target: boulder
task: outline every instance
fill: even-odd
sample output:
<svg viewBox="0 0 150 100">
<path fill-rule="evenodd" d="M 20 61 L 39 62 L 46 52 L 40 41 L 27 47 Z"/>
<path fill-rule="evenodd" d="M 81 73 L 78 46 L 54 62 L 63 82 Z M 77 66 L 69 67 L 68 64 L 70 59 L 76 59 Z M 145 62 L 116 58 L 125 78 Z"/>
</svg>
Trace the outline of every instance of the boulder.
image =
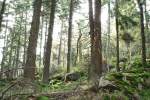
<svg viewBox="0 0 150 100">
<path fill-rule="evenodd" d="M 116 90 L 119 90 L 119 88 L 112 83 L 112 82 L 105 79 L 103 75 L 99 80 L 99 89 L 106 90 L 112 92 Z"/>
<path fill-rule="evenodd" d="M 62 75 L 56 75 L 58 76 L 54 76 L 49 79 L 49 81 L 54 80 L 62 80 L 63 81 L 64 80 L 64 76 Z"/>
<path fill-rule="evenodd" d="M 146 79 L 145 80 L 145 85 L 148 87 L 150 87 L 150 77 Z"/>
<path fill-rule="evenodd" d="M 65 82 L 70 81 L 75 81 L 79 79 L 80 77 L 80 73 L 78 72 L 74 72 L 70 73 L 67 73 L 65 76 L 64 82 L 65 80 Z"/>
</svg>

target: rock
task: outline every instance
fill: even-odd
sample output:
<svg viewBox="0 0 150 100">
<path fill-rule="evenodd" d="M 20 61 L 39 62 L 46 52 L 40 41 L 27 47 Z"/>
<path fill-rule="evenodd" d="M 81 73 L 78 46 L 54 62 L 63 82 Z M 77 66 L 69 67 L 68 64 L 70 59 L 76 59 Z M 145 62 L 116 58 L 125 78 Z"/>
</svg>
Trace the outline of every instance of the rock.
<svg viewBox="0 0 150 100">
<path fill-rule="evenodd" d="M 80 77 L 80 73 L 78 72 L 72 72 L 74 73 L 69 73 L 65 75 L 65 79 L 64 80 L 65 82 L 70 81 L 75 81 L 79 79 Z"/>
<path fill-rule="evenodd" d="M 133 100 L 140 100 L 140 98 L 139 94 L 138 95 L 137 93 L 133 94 L 133 98 L 132 96 Z"/>
<path fill-rule="evenodd" d="M 56 80 L 63 81 L 64 80 L 64 76 L 62 75 L 56 75 L 58 76 L 54 76 L 49 79 L 49 82 L 53 81 L 51 80 Z"/>
<path fill-rule="evenodd" d="M 142 83 L 141 85 L 139 82 L 138 87 L 138 89 L 141 90 L 143 89 Z"/>
<path fill-rule="evenodd" d="M 118 88 L 111 82 L 107 80 L 102 76 L 99 81 L 99 89 L 111 91 L 109 92 L 113 92 L 115 90 L 119 90 L 119 88 Z"/>
<path fill-rule="evenodd" d="M 150 87 L 150 77 L 146 79 L 145 80 L 145 85 L 148 87 Z"/>
<path fill-rule="evenodd" d="M 113 68 L 115 67 L 115 66 L 105 63 L 102 64 L 102 69 L 103 73 L 105 73 L 109 71 Z"/>
</svg>

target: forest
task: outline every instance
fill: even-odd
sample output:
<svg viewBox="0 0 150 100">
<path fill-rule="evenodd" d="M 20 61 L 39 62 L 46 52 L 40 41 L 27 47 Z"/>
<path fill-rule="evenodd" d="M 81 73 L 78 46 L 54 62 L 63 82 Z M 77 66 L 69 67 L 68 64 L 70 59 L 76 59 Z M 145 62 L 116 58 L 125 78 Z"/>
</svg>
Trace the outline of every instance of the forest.
<svg viewBox="0 0 150 100">
<path fill-rule="evenodd" d="M 150 100 L 150 0 L 0 0 L 0 100 Z"/>
</svg>

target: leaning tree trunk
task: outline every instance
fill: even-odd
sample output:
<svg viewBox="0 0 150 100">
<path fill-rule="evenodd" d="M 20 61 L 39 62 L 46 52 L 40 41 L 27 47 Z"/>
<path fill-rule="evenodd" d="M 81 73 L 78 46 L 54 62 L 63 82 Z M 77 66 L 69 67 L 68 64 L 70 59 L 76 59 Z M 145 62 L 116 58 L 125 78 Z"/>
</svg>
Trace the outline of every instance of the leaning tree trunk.
<svg viewBox="0 0 150 100">
<path fill-rule="evenodd" d="M 72 37 L 72 26 L 73 14 L 74 4 L 74 0 L 71 0 L 70 3 L 70 7 L 69 18 L 69 22 L 68 35 L 68 47 L 67 60 L 67 73 L 71 72 L 70 71 L 71 61 L 71 47 L 72 39 L 71 41 Z"/>
<path fill-rule="evenodd" d="M 54 26 L 55 13 L 56 5 L 56 0 L 52 0 L 51 3 L 51 8 L 50 19 L 49 23 L 48 36 L 47 43 L 45 51 L 44 59 L 44 63 L 43 76 L 43 81 L 44 83 L 48 83 L 49 75 L 50 60 L 51 56 L 52 41 L 53 28 Z"/>
<path fill-rule="evenodd" d="M 115 1 L 116 5 L 116 10 L 115 8 L 116 12 L 115 10 L 116 14 L 116 18 L 115 16 L 116 24 L 116 40 L 117 38 L 116 43 L 116 49 L 117 51 L 116 56 L 117 56 L 116 69 L 118 71 L 120 71 L 119 64 L 119 26 L 118 13 L 119 12 L 118 9 L 118 1 L 117 0 Z"/>
<path fill-rule="evenodd" d="M 144 16 L 143 12 L 144 14 L 143 8 L 143 4 L 139 1 L 141 0 L 137 0 L 138 2 L 139 7 L 140 11 L 140 24 L 141 28 L 140 26 L 141 30 L 141 36 L 142 42 L 141 40 L 142 44 L 142 62 L 143 68 L 145 66 L 146 62 L 146 46 L 145 42 L 146 44 L 145 38 L 144 25 Z"/>
<path fill-rule="evenodd" d="M 24 70 L 24 77 L 28 79 L 33 80 L 35 79 L 35 75 L 36 61 L 36 52 L 37 42 L 39 30 L 40 20 L 40 16 L 41 10 L 42 0 L 35 0 L 34 3 L 34 10 L 32 20 L 31 28 L 30 32 L 29 43 L 27 51 L 27 55 L 26 64 Z"/>
</svg>

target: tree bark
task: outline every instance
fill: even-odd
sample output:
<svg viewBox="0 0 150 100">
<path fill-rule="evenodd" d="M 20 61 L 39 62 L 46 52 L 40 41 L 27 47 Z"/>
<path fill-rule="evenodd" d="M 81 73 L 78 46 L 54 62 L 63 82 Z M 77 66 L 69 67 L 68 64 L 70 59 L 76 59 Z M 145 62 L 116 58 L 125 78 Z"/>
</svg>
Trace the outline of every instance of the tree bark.
<svg viewBox="0 0 150 100">
<path fill-rule="evenodd" d="M 8 26 L 8 19 L 6 22 L 5 35 L 4 41 L 3 54 L 1 64 L 1 72 L 2 72 L 3 72 L 4 68 L 4 64 L 6 63 L 4 63 L 6 59 L 6 54 L 7 48 L 8 42 L 7 44 L 8 39 L 7 32 L 8 28 L 7 30 Z M 0 79 L 4 78 L 3 77 L 3 74 L 2 73 L 0 75 Z"/>
<path fill-rule="evenodd" d="M 43 38 L 43 34 L 42 36 L 43 32 L 44 20 L 44 16 L 42 16 L 41 21 L 41 25 L 40 38 L 40 56 L 39 67 L 39 71 L 40 71 L 42 63 L 42 50 Z"/>
<path fill-rule="evenodd" d="M 42 0 L 35 0 L 34 3 L 34 8 L 32 20 L 30 33 L 29 42 L 28 48 L 27 51 L 27 57 L 26 64 L 24 70 L 24 77 L 28 79 L 33 80 L 35 79 L 35 75 L 36 61 L 36 52 L 37 42 L 39 30 L 40 20 L 40 16 L 41 10 Z"/>
<path fill-rule="evenodd" d="M 115 18 L 116 22 L 116 49 L 117 53 L 116 54 L 117 58 L 116 63 L 116 70 L 119 71 L 120 71 L 119 64 L 119 26 L 118 13 L 118 1 L 117 0 L 115 1 L 116 5 L 114 6 L 116 6 L 115 10 L 116 16 Z"/>
<path fill-rule="evenodd" d="M 147 9 L 147 0 L 145 0 L 144 7 L 145 5 L 145 26 L 148 31 L 149 25 L 148 24 L 149 22 L 147 14 L 148 14 Z"/>
<path fill-rule="evenodd" d="M 110 9 L 110 0 L 108 2 L 108 23 L 107 36 L 107 41 L 106 54 L 107 52 L 106 57 L 106 59 L 107 63 L 106 61 L 107 65 L 109 63 L 109 59 L 107 58 L 110 58 L 110 33 L 111 35 L 110 31 L 111 27 L 110 28 L 111 24 L 110 26 L 111 22 L 110 23 L 111 20 L 110 18 L 111 16 L 110 12 L 111 14 Z M 108 68 L 108 70 L 109 70 L 109 69 Z"/>
<path fill-rule="evenodd" d="M 1 30 L 2 23 L 3 17 L 3 15 L 5 12 L 6 0 L 3 0 L 3 1 L 0 13 L 0 32 Z"/>
<path fill-rule="evenodd" d="M 93 5 L 92 7 L 93 3 L 92 0 L 89 0 L 89 13 L 90 29 L 91 45 L 91 64 L 92 70 L 90 67 L 89 69 L 89 73 L 90 73 L 92 74 L 88 77 L 93 76 L 95 77 L 93 78 L 99 78 L 101 76 L 102 72 L 102 49 L 101 34 L 101 22 L 100 17 L 101 19 L 101 0 L 95 0 L 95 15 L 93 19 Z M 91 69 L 91 73 L 90 71 Z"/>
<path fill-rule="evenodd" d="M 24 48 L 23 61 L 23 66 L 25 66 L 26 60 L 26 55 L 27 49 L 26 51 L 27 45 L 27 12 L 26 10 L 25 17 L 26 22 L 24 28 L 25 28 L 24 31 L 25 29 L 24 34 Z"/>
<path fill-rule="evenodd" d="M 91 78 L 92 70 L 94 67 L 93 63 L 94 64 L 93 50 L 94 46 L 93 45 L 94 37 L 93 33 L 94 35 L 94 26 L 93 13 L 93 0 L 88 0 L 89 2 L 89 18 L 90 30 L 89 35 L 90 33 L 91 48 L 91 63 L 88 69 L 88 80 Z"/>
<path fill-rule="evenodd" d="M 54 24 L 55 14 L 56 4 L 56 0 L 51 0 L 51 8 L 50 19 L 49 23 L 48 36 L 46 48 L 44 58 L 44 62 L 43 77 L 43 81 L 44 83 L 48 83 L 49 75 L 50 60 L 51 56 L 52 41 L 53 30 Z"/>
<path fill-rule="evenodd" d="M 62 37 L 64 25 L 64 22 L 62 18 L 62 20 L 61 30 L 60 37 L 59 49 L 58 54 L 58 66 L 60 66 L 61 62 L 61 55 L 62 43 Z"/>
<path fill-rule="evenodd" d="M 144 14 L 143 7 L 143 3 L 140 2 L 140 0 L 137 0 L 138 2 L 139 7 L 140 11 L 140 22 L 141 36 L 141 40 L 142 44 L 141 42 L 142 46 L 142 62 L 143 68 L 146 64 L 146 43 L 145 45 L 146 42 L 145 37 L 145 33 L 144 28 L 145 30 L 144 25 L 144 16 L 143 12 Z"/>
<path fill-rule="evenodd" d="M 94 45 L 94 52 L 93 50 L 94 54 L 94 58 L 92 58 L 96 60 L 94 60 L 95 70 L 95 71 L 97 75 L 97 76 L 101 76 L 102 72 L 102 49 L 101 34 L 101 0 L 95 0 L 95 21 L 94 19 L 95 26 L 94 24 L 95 28 L 95 31 L 93 35 L 94 35 L 94 43 L 93 41 Z"/>
<path fill-rule="evenodd" d="M 75 66 L 79 60 L 80 61 L 81 61 L 80 56 L 81 58 L 81 42 L 82 34 L 80 28 L 79 30 L 79 36 L 77 40 L 77 48 L 75 61 Z"/>
<path fill-rule="evenodd" d="M 17 44 L 17 48 L 16 61 L 16 67 L 18 68 L 20 66 L 18 66 L 20 59 L 19 60 L 20 54 L 21 42 L 21 38 L 22 28 L 23 14 L 23 12 L 21 16 L 19 17 L 21 17 L 20 24 L 20 28 L 19 26 L 20 30 L 18 32 L 18 37 Z"/>
<path fill-rule="evenodd" d="M 72 0 L 70 1 L 70 5 L 69 18 L 69 22 L 68 35 L 68 47 L 67 60 L 67 73 L 71 72 L 70 71 L 71 61 L 71 50 L 72 36 L 72 24 L 73 16 L 74 4 L 74 0 Z"/>
</svg>

